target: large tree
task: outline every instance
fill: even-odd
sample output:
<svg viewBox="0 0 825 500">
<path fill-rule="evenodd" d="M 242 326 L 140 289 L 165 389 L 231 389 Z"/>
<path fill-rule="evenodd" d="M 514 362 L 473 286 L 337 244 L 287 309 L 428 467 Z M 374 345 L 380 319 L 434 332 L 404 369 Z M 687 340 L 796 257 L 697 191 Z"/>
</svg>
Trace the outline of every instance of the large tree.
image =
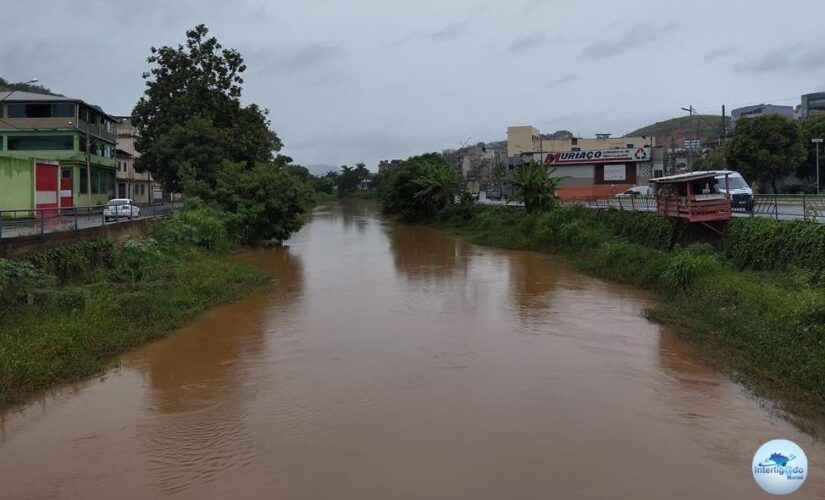
<svg viewBox="0 0 825 500">
<path fill-rule="evenodd" d="M 343 165 L 340 170 L 340 174 L 336 181 L 339 195 L 346 195 L 354 192 L 358 187 L 361 180 L 359 177 L 358 171 L 352 167 Z"/>
<path fill-rule="evenodd" d="M 409 221 L 432 220 L 443 209 L 454 202 L 461 189 L 461 184 L 455 169 L 445 162 L 442 156 L 434 153 L 429 153 L 420 156 L 412 157 L 387 170 L 378 176 L 381 192 L 382 207 L 385 212 L 398 214 L 403 219 Z"/>
<path fill-rule="evenodd" d="M 226 49 L 213 37 L 208 36 L 208 29 L 202 24 L 187 32 L 185 45 L 152 47 L 148 62 L 152 67 L 143 75 L 147 87 L 132 113 L 132 121 L 138 132 L 136 148 L 142 155 L 136 162 L 136 168 L 141 171 L 149 171 L 161 181 L 167 189 L 176 191 L 181 189 L 180 165 L 187 163 L 196 172 L 195 177 L 214 188 L 215 174 L 222 159 L 250 165 L 271 160 L 273 151 L 281 150 L 281 141 L 270 129 L 266 111 L 256 105 L 242 106 L 240 102 L 243 80 L 241 76 L 246 68 L 241 54 L 233 49 Z M 187 134 L 179 129 L 198 124 L 201 138 L 207 123 L 213 130 L 208 133 L 219 137 L 217 143 L 211 145 L 203 144 L 210 151 L 195 154 L 197 160 L 192 159 L 192 146 L 184 151 L 176 148 L 180 141 L 166 138 L 169 133 L 179 139 Z"/>
<path fill-rule="evenodd" d="M 780 115 L 763 115 L 752 118 L 741 119 L 737 121 L 733 138 L 728 149 L 728 159 L 731 166 L 750 180 L 757 180 L 764 184 L 770 184 L 777 194 L 779 181 L 789 175 L 795 173 L 807 156 L 807 152 L 802 142 L 802 136 L 799 124 Z"/>
</svg>

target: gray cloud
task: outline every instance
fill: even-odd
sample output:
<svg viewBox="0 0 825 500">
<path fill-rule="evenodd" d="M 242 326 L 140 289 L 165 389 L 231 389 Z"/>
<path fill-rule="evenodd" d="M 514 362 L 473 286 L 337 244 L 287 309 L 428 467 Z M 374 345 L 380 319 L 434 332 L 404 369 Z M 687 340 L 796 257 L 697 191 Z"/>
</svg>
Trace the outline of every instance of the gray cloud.
<svg viewBox="0 0 825 500">
<path fill-rule="evenodd" d="M 519 52 L 528 49 L 534 48 L 542 42 L 545 41 L 545 34 L 538 30 L 537 32 L 531 33 L 515 39 L 508 44 L 505 49 L 508 52 Z"/>
<path fill-rule="evenodd" d="M 804 49 L 800 43 L 788 47 L 767 52 L 755 58 L 735 64 L 736 72 L 742 74 L 763 74 L 787 71 L 798 73 L 804 73 L 825 69 L 825 48 L 819 47 L 812 49 Z"/>
<path fill-rule="evenodd" d="M 548 83 L 548 87 L 553 88 L 574 82 L 580 78 L 574 74 L 568 74 L 559 77 L 552 80 Z"/>
<path fill-rule="evenodd" d="M 640 46 L 652 43 L 661 39 L 665 33 L 672 29 L 673 23 L 669 23 L 659 27 L 644 25 L 639 25 L 628 28 L 619 39 L 614 41 L 601 41 L 590 44 L 585 47 L 581 53 L 582 57 L 592 60 L 599 60 L 609 58 L 629 51 Z"/>
<path fill-rule="evenodd" d="M 343 55 L 341 50 L 330 44 L 316 43 L 287 49 L 257 52 L 254 58 L 262 65 L 260 70 L 265 71 L 281 69 L 300 72 L 323 66 L 338 59 Z"/>
<path fill-rule="evenodd" d="M 704 55 L 704 62 L 711 62 L 732 54 L 735 50 L 735 45 L 730 45 L 725 47 L 724 47 L 707 51 Z"/>
<path fill-rule="evenodd" d="M 464 19 L 464 20 L 450 24 L 428 35 L 430 38 L 436 41 L 448 41 L 459 37 L 465 33 L 470 24 L 470 19 Z"/>
<path fill-rule="evenodd" d="M 140 75 L 148 68 L 149 47 L 183 43 L 185 31 L 203 22 L 225 47 L 237 48 L 247 61 L 243 99 L 270 109 L 273 127 L 286 144 L 286 153 L 300 163 L 351 164 L 362 160 L 372 167 L 380 160 L 451 147 L 470 135 L 474 142 L 504 139 L 507 125 L 534 124 L 546 133 L 565 128 L 585 137 L 600 131 L 618 133 L 681 114 L 678 103 L 759 102 L 823 89 L 825 82 L 825 45 L 818 16 L 798 16 L 799 11 L 816 12 L 822 0 L 799 0 L 795 9 L 777 9 L 769 2 L 750 2 L 744 11 L 736 2 L 692 0 L 689 12 L 714 12 L 712 16 L 679 17 L 679 24 L 666 25 L 647 15 L 651 0 L 628 0 L 620 5 L 588 0 L 516 0 L 511 3 L 473 0 L 387 2 L 379 9 L 373 0 L 278 2 L 263 0 L 140 0 L 29 0 L 13 2 L 14 8 L 4 10 L 4 43 L 0 45 L 0 76 L 17 81 L 38 77 L 42 84 L 58 92 L 92 102 L 115 114 L 128 114 L 145 87 Z M 778 45 L 774 40 L 789 40 L 785 53 L 770 53 Z M 724 33 L 725 38 L 707 37 L 702 33 Z M 768 71 L 771 78 L 751 77 Z"/>
<path fill-rule="evenodd" d="M 471 24 L 471 18 L 466 19 L 448 24 L 435 30 L 427 31 L 418 30 L 412 31 L 392 43 L 392 46 L 398 47 L 407 45 L 416 40 L 426 40 L 437 43 L 451 41 L 459 38 L 466 33 Z"/>
</svg>

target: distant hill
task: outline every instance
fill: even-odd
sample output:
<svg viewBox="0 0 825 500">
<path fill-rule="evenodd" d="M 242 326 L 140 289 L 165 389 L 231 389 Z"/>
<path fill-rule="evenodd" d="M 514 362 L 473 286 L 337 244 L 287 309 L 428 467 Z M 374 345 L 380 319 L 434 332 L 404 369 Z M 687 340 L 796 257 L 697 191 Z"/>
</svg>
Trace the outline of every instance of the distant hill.
<svg viewBox="0 0 825 500">
<path fill-rule="evenodd" d="M 722 120 L 721 116 L 715 115 L 694 115 L 692 125 L 690 116 L 674 118 L 643 127 L 627 134 L 629 136 L 637 136 L 655 137 L 657 146 L 666 146 L 671 143 L 671 139 L 679 146 L 684 145 L 684 140 L 696 137 L 698 126 L 698 137 L 702 143 L 715 143 L 721 134 Z M 727 126 L 730 127 L 730 121 Z"/>
<path fill-rule="evenodd" d="M 41 85 L 21 83 L 15 83 L 9 82 L 3 78 L 0 78 L 0 91 L 21 91 L 28 92 L 51 95 L 61 96 L 61 94 L 56 94 L 49 89 Z"/>
</svg>

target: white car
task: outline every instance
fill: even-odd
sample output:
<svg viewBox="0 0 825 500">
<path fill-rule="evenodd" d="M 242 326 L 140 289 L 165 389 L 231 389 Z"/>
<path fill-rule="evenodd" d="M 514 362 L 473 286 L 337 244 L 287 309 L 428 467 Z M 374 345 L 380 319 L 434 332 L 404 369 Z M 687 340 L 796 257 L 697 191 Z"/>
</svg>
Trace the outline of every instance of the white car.
<svg viewBox="0 0 825 500">
<path fill-rule="evenodd" d="M 621 193 L 615 195 L 616 198 L 632 197 L 643 196 L 651 196 L 651 187 L 649 186 L 637 185 Z"/>
<path fill-rule="evenodd" d="M 748 211 L 752 211 L 754 207 L 754 200 L 753 191 L 741 174 L 735 171 L 727 170 L 720 170 L 715 178 L 718 191 L 724 193 L 729 189 L 731 200 L 732 208 L 743 208 Z M 726 186 L 725 175 L 728 177 Z"/>
<path fill-rule="evenodd" d="M 113 199 L 108 201 L 103 211 L 105 221 L 136 218 L 140 216 L 140 207 L 134 204 L 133 200 L 129 199 Z"/>
</svg>

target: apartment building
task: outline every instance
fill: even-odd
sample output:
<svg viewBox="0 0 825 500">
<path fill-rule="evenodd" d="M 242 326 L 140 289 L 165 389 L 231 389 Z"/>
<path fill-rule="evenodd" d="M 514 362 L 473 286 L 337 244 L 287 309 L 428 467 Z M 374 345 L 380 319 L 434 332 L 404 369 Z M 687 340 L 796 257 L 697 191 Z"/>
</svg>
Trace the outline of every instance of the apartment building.
<svg viewBox="0 0 825 500">
<path fill-rule="evenodd" d="M 0 179 L 0 209 L 62 208 L 105 204 L 115 194 L 116 152 L 116 121 L 102 109 L 75 98 L 16 91 L 0 92 L 0 159 Z"/>
<path fill-rule="evenodd" d="M 116 129 L 117 135 L 116 168 L 117 198 L 129 198 L 138 203 L 151 203 L 161 200 L 163 195 L 159 185 L 148 172 L 140 173 L 134 169 L 134 161 L 139 155 L 135 148 L 135 141 L 137 137 L 137 132 L 129 117 L 116 117 L 117 121 Z"/>
</svg>

